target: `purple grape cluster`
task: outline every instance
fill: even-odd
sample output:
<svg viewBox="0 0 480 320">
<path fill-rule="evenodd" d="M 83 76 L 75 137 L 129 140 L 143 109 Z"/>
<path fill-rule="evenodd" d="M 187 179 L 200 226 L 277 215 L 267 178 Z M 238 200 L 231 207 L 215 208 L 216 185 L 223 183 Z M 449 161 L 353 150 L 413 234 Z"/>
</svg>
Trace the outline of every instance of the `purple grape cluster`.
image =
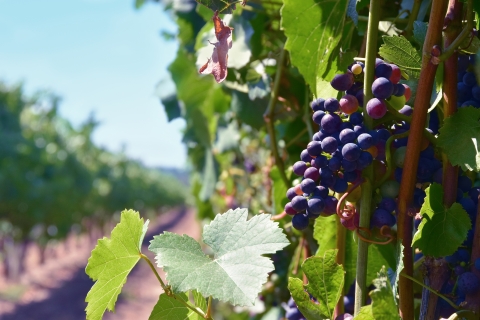
<svg viewBox="0 0 480 320">
<path fill-rule="evenodd" d="M 320 98 L 312 102 L 311 106 L 314 112 L 313 119 L 319 126 L 320 130 L 313 135 L 312 140 L 300 154 L 300 160 L 293 164 L 293 171 L 296 175 L 304 177 L 300 185 L 289 189 L 286 197 L 291 201 L 285 205 L 285 213 L 293 215 L 292 224 L 297 229 L 302 230 L 308 227 L 310 219 L 335 214 L 338 200 L 328 193 L 346 193 L 350 183 L 354 182 L 360 177 L 360 172 L 372 163 L 373 157 L 369 151 L 378 143 L 378 134 L 377 130 L 369 131 L 363 126 L 363 117 L 361 113 L 355 112 L 348 116 L 339 110 L 339 104 L 337 100 L 332 98 L 325 100 Z"/>
</svg>

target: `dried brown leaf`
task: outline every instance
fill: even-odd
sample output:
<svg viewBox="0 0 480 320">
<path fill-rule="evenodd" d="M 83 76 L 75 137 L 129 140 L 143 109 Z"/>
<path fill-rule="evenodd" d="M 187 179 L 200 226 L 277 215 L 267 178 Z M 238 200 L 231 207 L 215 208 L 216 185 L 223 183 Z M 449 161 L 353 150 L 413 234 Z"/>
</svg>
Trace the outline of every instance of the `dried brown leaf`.
<svg viewBox="0 0 480 320">
<path fill-rule="evenodd" d="M 212 55 L 208 60 L 198 71 L 202 74 L 212 74 L 218 84 L 225 79 L 227 75 L 227 71 L 228 51 L 232 46 L 232 28 L 226 26 L 223 22 L 218 16 L 218 12 L 215 12 L 213 19 L 216 37 L 218 41 L 217 43 L 210 43 L 214 45 L 214 49 Z"/>
</svg>

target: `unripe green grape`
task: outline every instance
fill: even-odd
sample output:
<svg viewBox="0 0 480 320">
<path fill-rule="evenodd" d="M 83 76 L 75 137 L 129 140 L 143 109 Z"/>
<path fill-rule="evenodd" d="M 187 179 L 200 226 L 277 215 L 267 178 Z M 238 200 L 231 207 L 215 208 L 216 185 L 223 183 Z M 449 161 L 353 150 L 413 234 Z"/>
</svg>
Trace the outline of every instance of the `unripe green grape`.
<svg viewBox="0 0 480 320">
<path fill-rule="evenodd" d="M 403 168 L 406 152 L 406 148 L 404 145 L 396 150 L 393 156 L 393 160 L 397 167 Z"/>
<path fill-rule="evenodd" d="M 397 181 L 393 180 L 389 180 L 380 186 L 380 192 L 382 196 L 382 197 L 387 198 L 393 198 L 393 199 L 397 197 L 399 193 L 400 184 Z"/>
</svg>

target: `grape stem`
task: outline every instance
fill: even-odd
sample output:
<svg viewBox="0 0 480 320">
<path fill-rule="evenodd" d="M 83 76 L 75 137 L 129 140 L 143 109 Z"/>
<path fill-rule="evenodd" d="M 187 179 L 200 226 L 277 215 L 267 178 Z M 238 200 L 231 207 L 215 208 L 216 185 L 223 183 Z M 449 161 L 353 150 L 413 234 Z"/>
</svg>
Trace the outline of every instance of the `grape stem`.
<svg viewBox="0 0 480 320">
<path fill-rule="evenodd" d="M 337 251 L 336 262 L 339 265 L 345 265 L 346 241 L 347 232 L 345 227 L 341 223 L 339 218 L 337 215 L 336 220 L 336 247 Z M 342 290 L 340 297 L 335 307 L 334 314 L 334 319 L 340 314 L 344 313 L 344 290 Z"/>
<path fill-rule="evenodd" d="M 406 132 L 394 135 L 391 136 L 386 142 L 385 147 L 386 161 L 387 169 L 385 173 L 378 183 L 375 185 L 374 189 L 376 189 L 380 187 L 384 182 L 388 180 L 391 175 L 393 171 L 394 166 L 392 162 L 391 147 L 392 142 L 397 139 L 405 138 L 406 136 L 407 138 L 410 133 L 409 129 Z"/>
<path fill-rule="evenodd" d="M 467 5 L 467 24 L 461 32 L 455 39 L 443 52 L 438 58 L 438 63 L 442 62 L 449 58 L 453 54 L 456 52 L 460 45 L 472 32 L 473 24 L 473 18 L 472 20 L 473 13 L 473 0 L 468 0 Z"/>
<path fill-rule="evenodd" d="M 283 212 L 277 215 L 271 217 L 271 221 L 272 220 L 274 221 L 283 219 L 287 214 L 284 210 Z"/>
<path fill-rule="evenodd" d="M 403 248 L 403 258 L 404 268 L 402 273 L 409 277 L 400 277 L 399 282 L 399 306 L 401 318 L 405 320 L 414 320 L 414 304 L 413 283 L 411 280 L 413 273 L 413 251 L 411 246 L 413 229 L 413 218 L 408 214 L 408 210 L 412 203 L 420 153 L 423 142 L 426 121 L 436 72 L 438 65 L 432 63 L 432 56 L 431 51 L 434 46 L 441 44 L 442 40 L 443 19 L 446 11 L 446 1 L 433 1 L 431 7 L 429 24 L 423 48 L 422 61 L 422 66 L 418 83 L 417 94 L 414 105 L 409 137 L 407 145 L 406 154 L 397 205 L 398 211 L 398 218 L 397 223 L 398 237 L 402 239 Z"/>
<path fill-rule="evenodd" d="M 266 123 L 267 130 L 270 138 L 270 143 L 275 160 L 275 163 L 279 169 L 280 175 L 285 185 L 288 187 L 291 186 L 285 173 L 284 163 L 282 159 L 279 154 L 278 147 L 276 139 L 275 122 L 275 106 L 278 99 L 278 93 L 280 86 L 280 81 L 282 76 L 286 52 L 283 47 L 281 50 L 280 56 L 277 62 L 277 68 L 275 76 L 273 88 L 271 93 L 271 97 L 267 108 L 264 114 L 264 119 Z"/>
<path fill-rule="evenodd" d="M 366 53 L 364 75 L 364 102 L 369 101 L 373 96 L 371 86 L 374 80 L 375 74 L 375 65 L 377 49 L 378 28 L 380 15 L 381 0 L 370 0 L 369 15 L 366 37 Z M 368 243 L 358 238 L 357 262 L 356 269 L 354 312 L 355 316 L 359 313 L 361 308 L 365 303 L 367 292 L 368 291 L 366 278 L 368 265 Z M 364 170 L 363 175 L 365 181 L 362 186 L 360 204 L 360 209 L 359 226 L 363 228 L 369 228 L 370 222 L 370 217 L 372 210 L 372 197 L 373 193 L 372 182 L 374 179 L 373 165 L 371 164 Z M 373 130 L 373 119 L 366 114 L 364 116 L 364 124 L 367 130 Z"/>
</svg>

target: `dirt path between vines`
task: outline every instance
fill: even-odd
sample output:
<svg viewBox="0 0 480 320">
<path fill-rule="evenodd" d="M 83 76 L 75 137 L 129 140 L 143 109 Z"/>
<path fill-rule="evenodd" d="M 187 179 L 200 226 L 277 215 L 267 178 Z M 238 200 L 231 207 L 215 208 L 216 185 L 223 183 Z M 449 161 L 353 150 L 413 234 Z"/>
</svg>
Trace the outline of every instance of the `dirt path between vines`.
<svg viewBox="0 0 480 320">
<path fill-rule="evenodd" d="M 85 319 L 85 297 L 93 283 L 84 272 L 85 267 L 91 248 L 84 248 L 68 254 L 60 255 L 60 259 L 51 260 L 30 274 L 23 281 L 28 287 L 20 299 L 14 302 L 0 297 L 0 320 L 76 320 Z M 104 320 L 130 319 L 139 320 L 147 319 L 162 290 L 150 268 L 144 261 L 140 261 L 130 274 L 117 303 L 115 313 L 105 312 Z M 181 234 L 187 234 L 197 239 L 200 237 L 200 228 L 193 211 L 179 209 L 161 215 L 158 220 L 151 224 L 144 241 L 144 247 L 143 252 L 153 260 L 153 255 L 147 249 L 149 242 L 153 236 L 165 231 L 169 231 Z M 165 274 L 160 273 L 163 279 Z M 13 286 L 11 290 L 16 290 Z"/>
</svg>

